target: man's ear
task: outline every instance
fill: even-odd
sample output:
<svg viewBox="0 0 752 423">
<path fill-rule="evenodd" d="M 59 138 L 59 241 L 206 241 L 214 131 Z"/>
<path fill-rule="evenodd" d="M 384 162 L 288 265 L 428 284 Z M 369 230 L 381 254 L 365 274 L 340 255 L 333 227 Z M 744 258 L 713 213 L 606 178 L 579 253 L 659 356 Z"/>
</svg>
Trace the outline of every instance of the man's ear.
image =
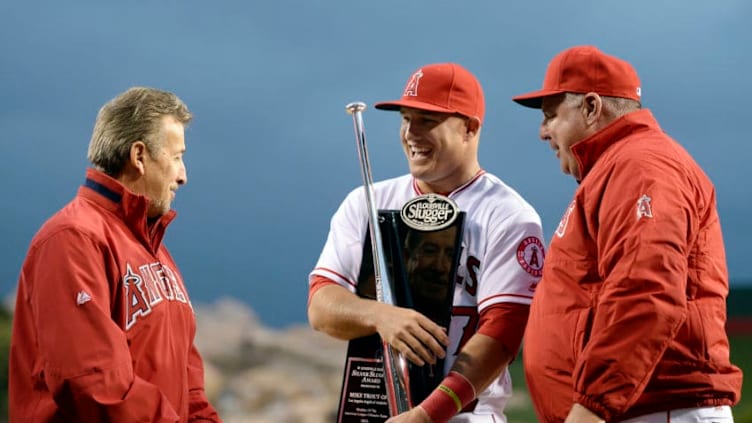
<svg viewBox="0 0 752 423">
<path fill-rule="evenodd" d="M 131 145 L 129 157 L 129 162 L 132 167 L 137 170 L 142 177 L 145 173 L 145 157 L 148 153 L 147 148 L 144 142 L 140 141 L 136 141 Z"/>
<path fill-rule="evenodd" d="M 480 119 L 476 117 L 471 117 L 466 119 L 466 135 L 471 137 L 477 134 L 481 126 Z"/>
<path fill-rule="evenodd" d="M 590 92 L 584 95 L 583 102 L 583 112 L 588 126 L 592 125 L 596 123 L 600 117 L 603 109 L 603 101 L 600 95 L 594 92 Z"/>
</svg>

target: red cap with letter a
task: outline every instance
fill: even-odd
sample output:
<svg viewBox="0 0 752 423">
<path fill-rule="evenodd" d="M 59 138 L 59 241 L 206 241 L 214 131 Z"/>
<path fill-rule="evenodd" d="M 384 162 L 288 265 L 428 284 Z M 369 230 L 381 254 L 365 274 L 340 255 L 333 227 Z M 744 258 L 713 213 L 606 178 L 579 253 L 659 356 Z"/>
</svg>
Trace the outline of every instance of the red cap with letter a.
<svg viewBox="0 0 752 423">
<path fill-rule="evenodd" d="M 513 97 L 514 101 L 524 106 L 534 108 L 541 108 L 542 98 L 567 92 L 582 93 L 594 92 L 602 96 L 625 98 L 640 101 L 641 97 L 640 81 L 636 72 L 632 65 L 621 59 L 604 53 L 594 46 L 576 46 L 563 51 L 556 55 L 549 63 L 544 80 L 542 89 Z"/>
<path fill-rule="evenodd" d="M 398 110 L 402 107 L 408 107 L 433 112 L 456 113 L 468 117 L 474 117 L 483 122 L 485 108 L 483 90 L 477 78 L 465 68 L 455 63 L 439 63 L 424 66 L 413 73 L 408 80 L 401 99 L 397 100 L 376 103 L 373 107 L 383 110 Z"/>
</svg>

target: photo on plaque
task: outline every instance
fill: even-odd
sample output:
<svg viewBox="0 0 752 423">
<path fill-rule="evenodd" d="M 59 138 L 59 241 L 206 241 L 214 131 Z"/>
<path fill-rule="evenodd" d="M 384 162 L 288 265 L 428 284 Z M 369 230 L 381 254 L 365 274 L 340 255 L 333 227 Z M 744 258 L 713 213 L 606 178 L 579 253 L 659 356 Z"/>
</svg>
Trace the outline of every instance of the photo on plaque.
<svg viewBox="0 0 752 423">
<path fill-rule="evenodd" d="M 464 220 L 464 215 L 449 198 L 433 194 L 427 194 L 416 198 L 405 204 L 402 210 L 378 210 L 379 222 L 389 280 L 393 284 L 392 291 L 396 305 L 414 309 L 428 317 L 441 326 L 449 328 L 457 267 L 459 261 Z M 338 423 L 369 423 L 384 422 L 389 416 L 383 365 L 383 344 L 378 334 L 349 341 L 338 414 Z M 418 366 L 409 363 L 410 394 L 414 404 L 420 403 L 443 379 L 444 359 L 433 365 Z M 376 300 L 373 254 L 368 231 L 365 238 L 357 291 L 358 296 Z"/>
</svg>

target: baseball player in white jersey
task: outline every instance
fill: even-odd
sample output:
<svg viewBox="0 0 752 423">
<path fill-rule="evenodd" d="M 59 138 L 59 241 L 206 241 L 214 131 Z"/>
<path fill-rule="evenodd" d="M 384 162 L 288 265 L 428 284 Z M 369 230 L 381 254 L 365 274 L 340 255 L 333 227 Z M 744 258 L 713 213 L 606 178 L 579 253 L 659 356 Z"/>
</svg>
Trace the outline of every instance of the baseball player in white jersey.
<svg viewBox="0 0 752 423">
<path fill-rule="evenodd" d="M 531 300 L 543 268 L 544 251 L 541 224 L 538 214 L 521 196 L 495 176 L 485 172 L 479 165 L 477 153 L 484 108 L 482 87 L 471 73 L 456 63 L 428 64 L 412 74 L 400 100 L 375 104 L 375 108 L 399 111 L 402 117 L 400 135 L 411 173 L 374 184 L 374 198 L 378 209 L 400 209 L 409 200 L 421 194 L 436 193 L 448 196 L 466 214 L 449 328 L 443 328 L 416 311 L 362 298 L 355 294 L 368 224 L 368 212 L 362 187 L 351 192 L 333 216 L 327 241 L 315 268 L 310 274 L 308 315 L 312 327 L 338 338 L 348 340 L 376 333 L 408 359 L 419 365 L 434 364 L 438 358 L 445 358 L 445 379 L 426 399 L 409 411 L 389 419 L 388 423 L 405 422 L 461 423 L 505 422 L 504 407 L 511 394 L 511 380 L 506 369 L 519 350 Z"/>
</svg>

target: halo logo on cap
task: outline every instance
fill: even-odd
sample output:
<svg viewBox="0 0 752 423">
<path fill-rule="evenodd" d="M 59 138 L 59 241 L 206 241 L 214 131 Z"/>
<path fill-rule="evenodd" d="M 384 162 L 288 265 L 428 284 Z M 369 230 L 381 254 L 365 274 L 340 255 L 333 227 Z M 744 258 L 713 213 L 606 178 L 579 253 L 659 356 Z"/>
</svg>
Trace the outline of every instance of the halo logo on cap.
<svg viewBox="0 0 752 423">
<path fill-rule="evenodd" d="M 433 193 L 429 193 L 414 198 L 406 203 L 401 210 L 401 217 L 404 223 L 411 228 L 423 231 L 430 231 L 443 229 L 451 225 L 457 218 L 459 209 L 455 202 L 446 196 L 440 195 Z"/>
<path fill-rule="evenodd" d="M 419 82 L 423 75 L 422 69 L 417 70 L 411 77 L 406 85 L 403 96 L 407 96 L 418 97 L 418 90 Z"/>
</svg>

